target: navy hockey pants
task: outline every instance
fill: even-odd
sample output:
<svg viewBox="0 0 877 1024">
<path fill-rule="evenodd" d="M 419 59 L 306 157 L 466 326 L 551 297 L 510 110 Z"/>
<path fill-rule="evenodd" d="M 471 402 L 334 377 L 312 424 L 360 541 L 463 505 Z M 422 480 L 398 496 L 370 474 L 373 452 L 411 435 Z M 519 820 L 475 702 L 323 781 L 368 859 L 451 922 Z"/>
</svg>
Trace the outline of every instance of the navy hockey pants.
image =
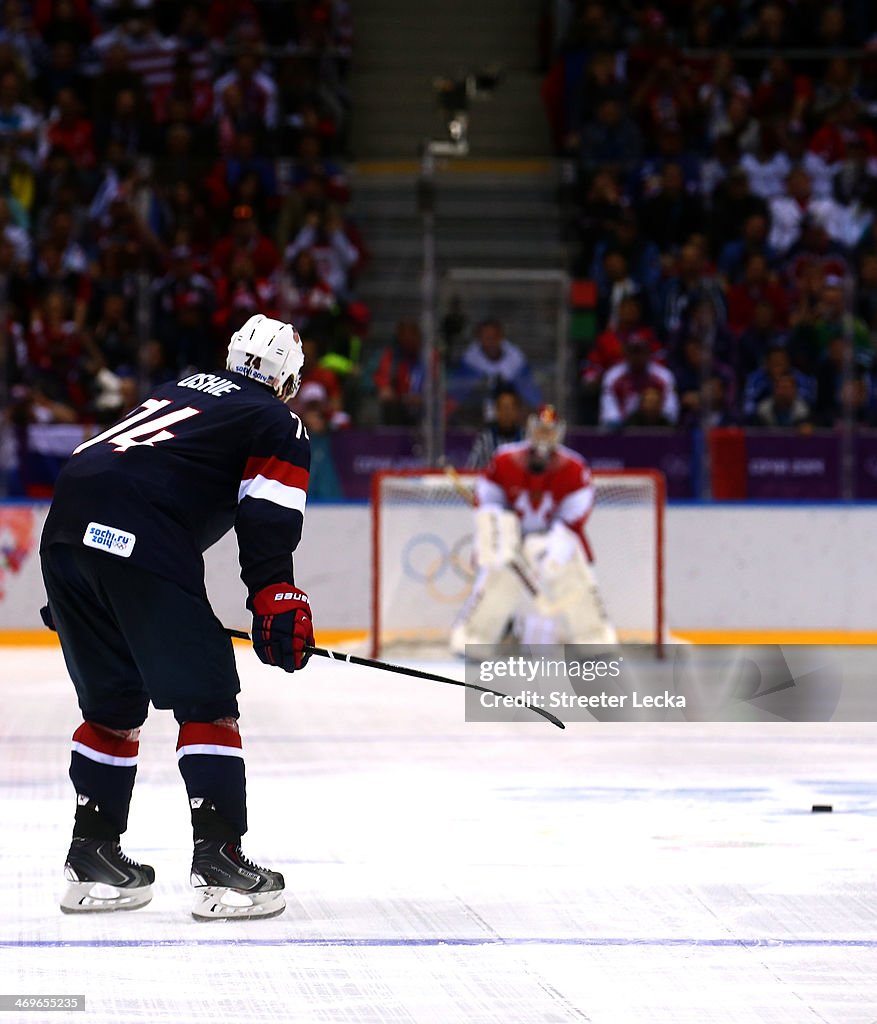
<svg viewBox="0 0 877 1024">
<path fill-rule="evenodd" d="M 234 730 L 213 722 L 239 718 L 236 696 L 240 688 L 231 642 L 209 604 L 202 580 L 194 581 L 191 590 L 109 554 L 57 543 L 42 551 L 42 570 L 50 607 L 85 723 L 75 733 L 70 774 L 78 793 L 94 798 L 119 832 L 124 831 L 136 767 L 137 743 L 105 732 L 137 729 L 146 719 L 150 701 L 158 709 L 172 709 L 181 727 L 177 755 L 190 798 L 210 799 L 229 826 L 229 837 L 246 832 L 245 780 L 240 738 Z"/>
</svg>

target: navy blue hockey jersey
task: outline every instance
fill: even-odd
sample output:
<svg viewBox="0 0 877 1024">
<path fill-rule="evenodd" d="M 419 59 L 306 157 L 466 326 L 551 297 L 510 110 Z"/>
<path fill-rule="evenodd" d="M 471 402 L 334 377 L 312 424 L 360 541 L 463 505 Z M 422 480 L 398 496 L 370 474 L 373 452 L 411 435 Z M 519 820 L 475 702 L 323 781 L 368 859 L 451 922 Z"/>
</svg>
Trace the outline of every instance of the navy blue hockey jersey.
<svg viewBox="0 0 877 1024">
<path fill-rule="evenodd" d="M 237 534 L 242 578 L 251 595 L 269 584 L 293 580 L 292 553 L 300 540 L 310 464 L 310 445 L 303 424 L 268 388 L 230 371 L 221 375 L 198 373 L 161 387 L 125 418 L 79 446 L 61 472 L 41 539 L 41 549 L 58 542 L 95 548 L 200 591 L 203 585 L 203 552 L 234 526 Z"/>
</svg>

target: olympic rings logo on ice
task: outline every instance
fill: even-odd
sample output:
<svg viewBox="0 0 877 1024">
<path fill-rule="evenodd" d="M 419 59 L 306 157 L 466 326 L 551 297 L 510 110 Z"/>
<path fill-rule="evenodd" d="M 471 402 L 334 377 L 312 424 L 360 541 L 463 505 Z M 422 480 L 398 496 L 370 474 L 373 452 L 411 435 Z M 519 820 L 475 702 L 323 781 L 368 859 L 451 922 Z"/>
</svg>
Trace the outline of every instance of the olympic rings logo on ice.
<svg viewBox="0 0 877 1024">
<path fill-rule="evenodd" d="M 422 533 L 414 536 L 407 542 L 402 552 L 402 568 L 407 577 L 423 585 L 430 597 L 441 603 L 461 603 L 468 595 L 475 575 L 471 548 L 472 538 L 468 535 L 461 536 L 451 546 L 445 538 L 433 533 Z"/>
</svg>

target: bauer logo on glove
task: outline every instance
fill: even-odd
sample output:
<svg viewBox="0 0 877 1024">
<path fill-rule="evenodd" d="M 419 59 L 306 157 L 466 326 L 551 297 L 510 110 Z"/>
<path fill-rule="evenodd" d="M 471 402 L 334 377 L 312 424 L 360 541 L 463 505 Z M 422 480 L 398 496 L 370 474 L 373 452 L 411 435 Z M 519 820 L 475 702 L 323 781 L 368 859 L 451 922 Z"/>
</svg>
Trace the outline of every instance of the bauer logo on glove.
<svg viewBox="0 0 877 1024">
<path fill-rule="evenodd" d="M 309 648 L 314 647 L 314 636 L 309 601 L 306 594 L 289 583 L 285 582 L 264 588 L 251 598 L 253 617 L 252 641 L 255 652 L 261 661 L 267 664 L 279 666 L 289 673 L 305 667 L 310 656 Z"/>
</svg>

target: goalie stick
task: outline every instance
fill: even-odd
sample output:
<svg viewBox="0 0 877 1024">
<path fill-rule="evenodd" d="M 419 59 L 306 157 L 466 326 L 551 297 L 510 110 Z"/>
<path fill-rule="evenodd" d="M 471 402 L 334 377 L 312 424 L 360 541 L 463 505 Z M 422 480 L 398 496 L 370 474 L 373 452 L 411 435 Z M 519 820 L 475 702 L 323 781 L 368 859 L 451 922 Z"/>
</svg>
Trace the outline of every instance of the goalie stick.
<svg viewBox="0 0 877 1024">
<path fill-rule="evenodd" d="M 531 597 L 536 598 L 539 594 L 539 588 L 528 567 L 519 555 L 509 563 L 509 567 L 519 579 Z M 449 464 L 445 463 L 442 468 L 457 493 L 469 506 L 474 508 L 476 504 L 475 497 L 466 487 L 456 468 Z"/>
<path fill-rule="evenodd" d="M 499 691 L 470 682 L 456 680 L 440 675 L 359 656 L 318 647 L 306 648 L 311 655 L 345 662 L 356 665 L 465 688 L 503 698 L 510 696 Z M 565 729 L 564 722 L 549 712 L 531 704 L 527 703 L 522 706 L 545 718 L 558 728 Z M 250 640 L 250 634 L 244 631 L 226 628 L 225 632 L 232 638 Z"/>
</svg>

